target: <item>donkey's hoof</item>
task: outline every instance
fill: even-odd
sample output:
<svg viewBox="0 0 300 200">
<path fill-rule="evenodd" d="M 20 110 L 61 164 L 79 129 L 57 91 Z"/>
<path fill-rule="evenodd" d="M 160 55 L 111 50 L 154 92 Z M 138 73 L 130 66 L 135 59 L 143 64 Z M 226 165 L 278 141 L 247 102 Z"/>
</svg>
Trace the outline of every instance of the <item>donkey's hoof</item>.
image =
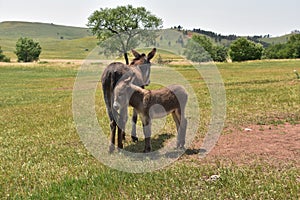
<svg viewBox="0 0 300 200">
<path fill-rule="evenodd" d="M 176 149 L 179 150 L 186 151 L 186 147 L 185 149 L 184 145 L 177 145 Z"/>
<path fill-rule="evenodd" d="M 138 142 L 138 137 L 134 136 L 131 136 L 133 142 L 136 142 L 134 143 Z"/>
<path fill-rule="evenodd" d="M 148 148 L 144 149 L 143 153 L 147 153 L 151 152 L 151 148 Z"/>
<path fill-rule="evenodd" d="M 110 154 L 114 152 L 115 148 L 115 146 L 114 145 L 110 145 L 108 152 L 110 153 Z"/>
</svg>

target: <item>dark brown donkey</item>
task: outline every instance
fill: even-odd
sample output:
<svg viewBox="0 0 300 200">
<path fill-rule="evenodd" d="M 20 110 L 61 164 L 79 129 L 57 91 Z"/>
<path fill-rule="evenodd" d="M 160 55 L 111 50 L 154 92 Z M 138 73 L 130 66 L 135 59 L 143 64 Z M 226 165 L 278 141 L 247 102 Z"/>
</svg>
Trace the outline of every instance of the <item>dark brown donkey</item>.
<svg viewBox="0 0 300 200">
<path fill-rule="evenodd" d="M 186 91 L 182 86 L 178 85 L 171 85 L 167 87 L 162 88 L 158 90 L 147 90 L 139 87 L 134 84 L 136 76 L 132 75 L 125 79 L 120 80 L 116 87 L 114 91 L 114 102 L 113 106 L 115 110 L 121 110 L 125 108 L 129 105 L 135 108 L 142 120 L 144 136 L 145 136 L 145 148 L 144 152 L 151 152 L 151 120 L 155 118 L 161 118 L 171 113 L 176 124 L 177 130 L 177 148 L 184 148 L 187 124 L 187 121 L 185 117 L 185 109 L 188 98 L 188 95 Z"/>
<path fill-rule="evenodd" d="M 119 62 L 110 63 L 103 72 L 101 79 L 104 98 L 110 122 L 111 134 L 111 144 L 109 149 L 109 153 L 113 151 L 115 147 L 115 137 L 117 127 L 118 129 L 118 147 L 123 149 L 122 139 L 126 138 L 125 137 L 125 127 L 127 119 L 127 108 L 120 110 L 119 115 L 113 107 L 113 92 L 115 87 L 117 83 L 126 73 L 130 72 L 134 72 L 136 76 L 134 84 L 135 84 L 141 87 L 147 86 L 150 82 L 150 75 L 151 65 L 150 61 L 154 56 L 156 52 L 155 47 L 147 56 L 144 54 L 140 54 L 134 50 L 131 51 L 135 57 L 129 66 Z M 133 123 L 132 134 L 132 140 L 137 141 L 136 133 L 136 129 L 137 115 L 136 111 L 134 110 L 132 119 Z"/>
</svg>

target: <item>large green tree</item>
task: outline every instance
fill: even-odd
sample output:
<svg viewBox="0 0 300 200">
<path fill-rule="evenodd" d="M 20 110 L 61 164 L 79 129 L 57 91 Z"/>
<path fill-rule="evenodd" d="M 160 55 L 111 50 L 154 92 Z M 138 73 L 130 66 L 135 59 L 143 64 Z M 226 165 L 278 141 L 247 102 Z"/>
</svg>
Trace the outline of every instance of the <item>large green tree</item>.
<svg viewBox="0 0 300 200">
<path fill-rule="evenodd" d="M 232 60 L 233 61 L 240 61 L 253 60 L 257 60 L 261 59 L 263 52 L 263 48 L 261 44 L 258 44 L 248 40 L 245 38 L 240 38 L 236 40 L 230 45 L 230 49 L 229 53 Z"/>
<path fill-rule="evenodd" d="M 18 62 L 31 62 L 39 60 L 39 56 L 42 50 L 42 49 L 38 42 L 32 41 L 34 40 L 29 38 L 23 37 L 25 38 L 20 37 L 22 38 L 19 38 L 16 44 L 16 49 L 15 54 L 16 54 L 18 58 Z"/>
<path fill-rule="evenodd" d="M 149 12 L 143 7 L 138 7 L 136 8 L 130 5 L 125 6 L 119 6 L 115 8 L 102 8 L 94 12 L 88 19 L 88 26 L 91 30 L 94 35 L 96 35 L 99 40 L 100 45 L 105 49 L 105 53 L 115 53 L 117 52 L 123 54 L 127 65 L 129 63 L 128 58 L 127 52 L 132 49 L 137 47 L 139 45 L 139 41 L 153 40 L 154 38 L 152 30 L 162 27 L 162 20 Z"/>
</svg>

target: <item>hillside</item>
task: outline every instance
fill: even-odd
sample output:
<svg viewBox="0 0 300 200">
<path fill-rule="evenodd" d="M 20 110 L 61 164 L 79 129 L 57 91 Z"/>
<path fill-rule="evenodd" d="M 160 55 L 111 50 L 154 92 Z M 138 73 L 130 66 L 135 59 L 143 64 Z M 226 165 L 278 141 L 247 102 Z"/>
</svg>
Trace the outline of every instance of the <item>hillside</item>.
<svg viewBox="0 0 300 200">
<path fill-rule="evenodd" d="M 60 38 L 67 39 L 76 39 L 85 37 L 92 36 L 92 35 L 87 28 L 71 27 L 52 24 L 43 23 L 25 22 L 16 22 L 10 21 L 12 22 L 1 22 L 0 25 L 0 37 L 9 38 L 29 37 L 32 38 L 43 38 L 62 39 Z"/>
<path fill-rule="evenodd" d="M 59 59 L 84 59 L 91 50 L 95 48 L 97 44 L 97 40 L 90 32 L 87 28 L 74 27 L 43 23 L 31 22 L 16 22 L 13 21 L 9 22 L 0 22 L 0 45 L 5 55 L 13 59 L 16 59 L 14 52 L 17 39 L 21 37 L 29 37 L 39 42 L 42 47 L 42 53 L 40 57 L 42 59 L 48 58 Z M 176 53 L 182 53 L 182 47 L 186 42 L 187 37 L 183 37 L 182 32 L 166 29 L 161 31 L 160 34 L 156 41 L 156 46 L 162 49 L 169 50 Z M 190 34 L 200 34 L 208 36 L 213 40 L 211 41 L 227 46 L 229 46 L 232 41 L 238 36 L 233 35 L 229 36 L 224 36 L 208 31 L 201 30 L 201 33 L 191 32 L 189 31 Z M 286 35 L 281 37 L 271 38 L 260 38 L 259 40 L 269 44 L 284 43 L 290 35 Z M 141 44 L 141 48 L 145 47 L 145 44 Z"/>
<path fill-rule="evenodd" d="M 87 28 L 72 27 L 59 25 L 42 23 L 20 22 L 0 22 L 0 45 L 5 55 L 13 59 L 17 59 L 14 53 L 16 41 L 21 37 L 28 37 L 33 39 L 39 42 L 42 47 L 42 53 L 40 57 L 42 59 L 46 58 L 73 59 L 84 59 L 88 54 L 97 44 L 97 39 L 94 37 L 92 35 Z"/>
</svg>

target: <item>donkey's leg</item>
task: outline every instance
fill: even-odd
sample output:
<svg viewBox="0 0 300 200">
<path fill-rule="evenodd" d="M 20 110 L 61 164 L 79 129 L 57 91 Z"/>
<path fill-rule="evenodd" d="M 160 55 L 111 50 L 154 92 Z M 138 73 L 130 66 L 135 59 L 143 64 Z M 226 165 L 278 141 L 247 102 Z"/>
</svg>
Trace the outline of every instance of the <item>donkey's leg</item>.
<svg viewBox="0 0 300 200">
<path fill-rule="evenodd" d="M 142 118 L 143 128 L 144 135 L 145 139 L 145 146 L 144 153 L 146 153 L 150 152 L 152 148 L 151 145 L 151 121 L 150 117 L 146 116 L 142 116 L 144 117 L 140 117 Z"/>
<path fill-rule="evenodd" d="M 111 137 L 111 143 L 109 147 L 109 153 L 112 153 L 114 151 L 115 147 L 115 137 L 117 124 L 115 120 L 113 119 L 110 120 Z"/>
<path fill-rule="evenodd" d="M 123 135 L 124 133 L 120 127 L 118 127 L 118 141 L 117 139 L 118 143 L 118 148 L 123 149 L 123 142 L 122 144 L 123 140 Z"/>
<path fill-rule="evenodd" d="M 133 109 L 132 123 L 132 127 L 131 136 L 133 142 L 138 142 L 138 137 L 136 135 L 136 129 L 137 117 L 138 119 L 137 113 L 135 109 Z"/>
</svg>

